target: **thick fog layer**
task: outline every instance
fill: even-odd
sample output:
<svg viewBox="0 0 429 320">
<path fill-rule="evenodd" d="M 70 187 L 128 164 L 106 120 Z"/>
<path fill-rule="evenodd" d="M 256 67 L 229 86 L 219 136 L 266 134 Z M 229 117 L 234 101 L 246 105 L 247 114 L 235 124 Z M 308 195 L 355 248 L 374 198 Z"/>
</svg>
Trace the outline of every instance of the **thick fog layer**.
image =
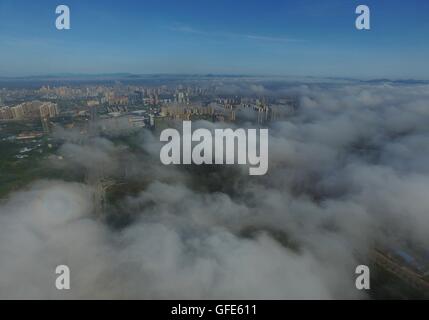
<svg viewBox="0 0 429 320">
<path fill-rule="evenodd" d="M 367 298 L 365 294 L 355 289 L 355 266 L 367 263 L 372 249 L 377 246 L 394 245 L 409 240 L 422 245 L 429 245 L 429 86 L 425 85 L 314 85 L 268 89 L 259 84 L 235 89 L 266 95 L 293 95 L 299 97 L 299 108 L 288 118 L 270 124 L 268 175 L 259 177 L 251 176 L 243 168 L 231 167 L 196 168 L 163 166 L 159 160 L 159 137 L 147 131 L 139 134 L 137 151 L 103 137 L 82 139 L 70 131 L 56 134 L 67 140 L 57 153 L 65 158 L 50 164 L 74 171 L 89 172 L 96 176 L 109 176 L 113 179 L 145 182 L 145 187 L 135 193 L 121 198 L 116 205 L 100 215 L 94 213 L 94 185 L 53 180 L 36 182 L 10 195 L 0 206 L 0 298 L 209 298 L 272 298 Z M 55 266 L 67 264 L 71 271 L 71 290 L 59 292 L 55 287 Z M 127 216 L 126 221 L 118 226 L 109 222 L 108 215 L 116 217 Z M 212 128 L 217 124 L 200 121 L 194 125 Z"/>
</svg>

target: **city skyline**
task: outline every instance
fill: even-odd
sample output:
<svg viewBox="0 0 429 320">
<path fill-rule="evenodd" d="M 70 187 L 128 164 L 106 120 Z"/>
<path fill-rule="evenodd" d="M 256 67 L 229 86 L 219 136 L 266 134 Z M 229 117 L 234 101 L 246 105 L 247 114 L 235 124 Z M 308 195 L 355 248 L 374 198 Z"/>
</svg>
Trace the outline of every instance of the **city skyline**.
<svg viewBox="0 0 429 320">
<path fill-rule="evenodd" d="M 419 1 L 410 1 L 406 4 L 395 1 L 341 1 L 333 0 L 322 4 L 314 1 L 236 1 L 232 2 L 222 1 L 199 3 L 195 1 L 176 2 L 94 1 L 90 3 L 67 1 L 71 14 L 71 29 L 59 31 L 55 27 L 55 7 L 61 3 L 53 1 L 45 1 L 37 4 L 27 1 L 16 3 L 6 0 L 1 0 L 0 5 L 0 36 L 3 57 L 0 62 L 0 75 L 4 77 L 28 76 L 54 74 L 93 74 L 116 73 L 149 74 L 232 74 L 278 76 L 348 77 L 357 78 L 402 78 L 427 79 L 429 66 L 426 62 L 429 49 L 425 36 L 429 30 L 429 23 L 426 18 L 429 4 Z M 360 4 L 367 4 L 371 10 L 371 30 L 356 30 L 355 25 L 355 7 Z"/>
</svg>

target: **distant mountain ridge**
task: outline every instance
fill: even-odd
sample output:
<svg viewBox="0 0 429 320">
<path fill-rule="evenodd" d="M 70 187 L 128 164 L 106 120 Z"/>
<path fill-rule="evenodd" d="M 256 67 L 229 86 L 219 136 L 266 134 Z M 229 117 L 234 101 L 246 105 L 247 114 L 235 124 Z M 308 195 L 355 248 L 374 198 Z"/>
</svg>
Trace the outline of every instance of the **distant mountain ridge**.
<svg viewBox="0 0 429 320">
<path fill-rule="evenodd" d="M 290 78 L 285 76 L 254 75 L 232 74 L 213 74 L 209 73 L 205 74 L 170 74 L 166 73 L 154 74 L 138 74 L 122 72 L 124 73 L 117 72 L 119 73 L 102 73 L 98 74 L 76 73 L 65 73 L 38 75 L 22 76 L 0 76 L 0 81 L 41 81 L 45 80 L 49 81 L 86 80 L 129 80 L 164 79 L 194 79 L 239 78 L 246 78 L 275 79 Z M 314 79 L 338 81 L 347 81 L 360 83 L 377 84 L 385 83 L 398 84 L 429 84 L 429 80 L 413 79 L 396 79 L 380 78 L 363 80 L 361 79 L 341 77 L 320 77 L 309 76 L 305 77 L 298 77 L 302 80 L 307 79 L 316 80 Z"/>
</svg>

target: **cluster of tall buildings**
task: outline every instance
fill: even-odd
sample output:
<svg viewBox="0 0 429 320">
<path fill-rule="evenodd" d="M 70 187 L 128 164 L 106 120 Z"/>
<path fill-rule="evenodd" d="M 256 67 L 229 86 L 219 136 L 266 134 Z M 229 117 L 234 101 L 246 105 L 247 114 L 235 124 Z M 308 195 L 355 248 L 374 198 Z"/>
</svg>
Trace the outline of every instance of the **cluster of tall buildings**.
<svg viewBox="0 0 429 320">
<path fill-rule="evenodd" d="M 0 107 L 0 119 L 2 120 L 6 120 L 13 119 L 13 116 L 10 108 L 8 107 Z"/>
<path fill-rule="evenodd" d="M 120 96 L 118 97 L 114 96 L 110 96 L 108 99 L 108 105 L 111 106 L 125 106 L 129 104 L 129 100 L 127 96 Z"/>
<path fill-rule="evenodd" d="M 63 86 L 57 87 L 43 86 L 35 92 L 40 95 L 46 98 L 60 98 L 93 97 L 97 96 L 100 93 L 104 93 L 103 87 L 75 87 Z"/>
<path fill-rule="evenodd" d="M 53 118 L 59 115 L 57 104 L 49 102 L 44 102 L 39 106 L 40 116 L 42 118 Z"/>
<path fill-rule="evenodd" d="M 255 122 L 260 124 L 281 119 L 287 116 L 291 112 L 292 108 L 291 104 L 279 105 L 270 105 L 267 103 L 257 99 L 249 103 L 242 103 L 240 96 L 232 98 L 219 98 L 214 102 L 206 106 L 202 106 L 185 103 L 174 103 L 170 105 L 165 105 L 160 108 L 161 114 L 169 119 L 184 120 L 189 120 L 201 118 L 208 119 L 215 121 L 236 121 L 239 114 L 246 113 L 245 117 L 248 121 L 253 115 Z"/>
<path fill-rule="evenodd" d="M 25 102 L 17 105 L 13 107 L 0 107 L 0 120 L 27 120 L 38 119 L 51 118 L 56 117 L 59 113 L 58 109 L 57 104 L 50 102 L 33 101 L 29 102 Z"/>
<path fill-rule="evenodd" d="M 190 120 L 192 116 L 203 116 L 205 115 L 210 116 L 214 115 L 214 109 L 209 106 L 205 107 L 199 106 L 191 106 L 176 105 L 170 106 L 161 107 L 161 114 L 168 117 L 172 119 L 185 120 Z"/>
<path fill-rule="evenodd" d="M 221 97 L 217 99 L 217 102 L 220 104 L 224 105 L 225 108 L 227 108 L 231 109 L 236 106 L 238 106 L 242 104 L 242 100 L 241 97 L 237 96 L 233 96 L 235 97 Z"/>
<path fill-rule="evenodd" d="M 188 104 L 190 103 L 189 96 L 188 92 L 180 90 L 181 91 L 177 90 L 176 91 L 174 95 L 174 99 L 175 103 L 184 104 Z"/>
<path fill-rule="evenodd" d="M 100 105 L 119 106 L 128 104 L 133 105 L 158 106 L 162 104 L 189 104 L 208 94 L 211 90 L 192 86 L 185 86 L 181 85 L 173 86 L 162 85 L 157 87 L 147 87 L 132 85 L 124 85 L 120 83 L 116 83 L 109 86 L 102 85 L 82 86 L 61 86 L 57 87 L 43 86 L 39 89 L 21 94 L 18 92 L 12 92 L 10 98 L 16 97 L 20 99 L 35 95 L 39 96 L 43 99 L 87 99 L 91 101 L 97 101 Z"/>
<path fill-rule="evenodd" d="M 11 104 L 20 101 L 29 101 L 10 107 L 0 107 L 0 119 L 20 120 L 41 119 L 44 132 L 49 132 L 51 127 L 57 123 L 79 123 L 84 124 L 90 118 L 93 124 L 97 118 L 103 119 L 114 118 L 113 123 L 118 122 L 120 117 L 129 118 L 129 123 L 134 127 L 140 127 L 144 125 L 152 127 L 164 121 L 173 120 L 193 120 L 202 119 L 210 121 L 223 121 L 227 122 L 242 121 L 254 121 L 260 124 L 278 120 L 287 117 L 296 107 L 296 101 L 295 97 L 273 98 L 268 98 L 255 95 L 240 95 L 216 92 L 216 86 L 207 86 L 203 88 L 193 85 L 163 85 L 148 87 L 116 83 L 111 85 L 73 86 L 50 87 L 46 86 L 36 90 L 10 90 L 0 89 L 0 96 Z M 56 103 L 39 101 L 34 99 L 56 101 L 65 105 L 61 118 Z M 131 114 L 143 110 L 145 114 Z M 54 122 L 50 120 L 56 118 Z"/>
</svg>

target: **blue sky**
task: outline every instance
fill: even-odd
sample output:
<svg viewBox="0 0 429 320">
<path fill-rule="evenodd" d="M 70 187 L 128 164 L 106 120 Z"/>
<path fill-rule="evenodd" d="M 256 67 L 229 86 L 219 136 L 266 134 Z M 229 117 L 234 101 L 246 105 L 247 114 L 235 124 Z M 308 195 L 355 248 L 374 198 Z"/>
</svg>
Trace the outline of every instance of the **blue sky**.
<svg viewBox="0 0 429 320">
<path fill-rule="evenodd" d="M 215 73 L 299 76 L 337 76 L 367 78 L 383 77 L 429 79 L 429 1 L 423 0 L 359 0 L 275 0 L 139 0 L 129 1 L 98 0 L 84 1 L 68 0 L 54 1 L 0 0 L 0 76 L 15 76 L 60 73 L 103 73 L 120 72 L 143 73 Z M 355 27 L 355 9 L 358 4 L 367 4 L 371 10 L 371 31 L 358 31 Z M 59 31 L 55 28 L 55 7 L 60 4 L 69 5 L 71 13 L 71 30 Z"/>
</svg>

